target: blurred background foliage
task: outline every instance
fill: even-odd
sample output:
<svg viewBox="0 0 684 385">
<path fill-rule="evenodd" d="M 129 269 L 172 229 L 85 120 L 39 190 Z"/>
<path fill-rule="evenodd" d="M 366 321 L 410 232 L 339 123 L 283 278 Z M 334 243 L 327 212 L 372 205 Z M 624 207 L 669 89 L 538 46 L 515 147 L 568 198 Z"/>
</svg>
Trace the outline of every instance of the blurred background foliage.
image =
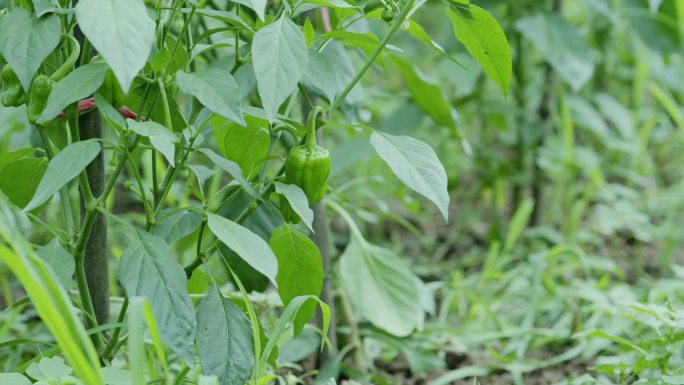
<svg viewBox="0 0 684 385">
<path fill-rule="evenodd" d="M 313 331 L 282 344 L 279 354 L 282 374 L 290 381 L 313 381 L 312 370 L 320 364 L 320 380 L 339 373 L 353 381 L 383 384 L 472 384 L 475 377 L 482 384 L 684 384 L 684 264 L 682 218 L 684 211 L 684 73 L 683 48 L 684 4 L 677 0 L 491 0 L 474 2 L 495 16 L 505 30 L 513 56 L 513 77 L 507 97 L 455 38 L 441 3 L 429 1 L 413 21 L 422 26 L 434 42 L 422 42 L 406 31 L 398 34 L 392 46 L 349 97 L 343 111 L 349 120 L 359 124 L 326 130 L 323 141 L 333 155 L 331 185 L 368 240 L 400 256 L 425 284 L 419 300 L 427 316 L 421 328 L 408 336 L 394 337 L 356 316 L 350 300 L 364 294 L 345 284 L 339 269 L 335 269 L 334 288 L 337 308 L 345 309 L 337 320 L 339 354 L 317 364 L 318 339 Z M 445 224 L 437 208 L 405 187 L 373 152 L 361 124 L 397 135 L 408 134 L 432 145 L 447 170 L 451 200 L 449 221 Z M 0 155 L 38 142 L 20 110 L 0 108 Z M 30 335 L 37 340 L 48 335 L 31 314 L 9 310 L 1 312 L 0 340 Z M 366 58 L 363 42 L 351 39 L 331 42 L 325 53 L 337 59 L 338 78 L 354 71 Z M 267 331 L 277 315 L 278 297 L 257 277 L 245 280 Z M 23 345 L 9 350 L 0 348 L 0 370 L 10 371 L 41 346 Z M 350 240 L 347 222 L 333 214 L 334 266 Z M 261 209 L 245 225 L 266 235 L 275 227 L 274 214 Z M 382 36 L 383 21 L 370 18 L 357 21 L 348 30 Z M 208 278 L 199 270 L 190 281 L 191 294 L 203 294 Z M 177 249 L 181 261 L 192 260 L 194 241 L 186 238 Z M 1 276 L 5 304 L 9 304 L 15 284 L 4 270 Z M 115 210 L 128 213 L 124 191 L 117 191 Z M 123 239 L 124 226 L 112 222 L 111 237 Z M 350 16 L 339 10 L 331 13 L 333 24 Z M 180 181 L 174 200 L 188 200 Z M 14 186 L 5 184 L 0 189 L 8 196 Z M 47 209 L 46 217 L 58 215 L 58 210 Z M 364 349 L 346 348 L 359 341 Z"/>
</svg>

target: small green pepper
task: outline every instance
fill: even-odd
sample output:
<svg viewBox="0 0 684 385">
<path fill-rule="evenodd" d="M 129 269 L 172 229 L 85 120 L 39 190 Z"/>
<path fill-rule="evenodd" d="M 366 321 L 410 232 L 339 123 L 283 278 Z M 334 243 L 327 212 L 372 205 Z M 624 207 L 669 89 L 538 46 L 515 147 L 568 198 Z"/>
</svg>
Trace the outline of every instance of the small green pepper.
<svg viewBox="0 0 684 385">
<path fill-rule="evenodd" d="M 28 107 L 27 112 L 28 119 L 30 123 L 35 124 L 40 117 L 47 104 L 48 97 L 55 82 L 48 77 L 48 76 L 41 74 L 34 79 L 31 87 Z"/>
<path fill-rule="evenodd" d="M 325 196 L 328 188 L 326 182 L 331 170 L 331 164 L 329 150 L 317 145 L 315 136 L 316 130 L 316 117 L 322 111 L 320 107 L 316 107 L 309 116 L 308 123 L 309 131 L 304 145 L 298 145 L 291 150 L 285 165 L 285 179 L 286 183 L 297 185 L 303 190 L 307 197 L 310 204 L 318 203 Z"/>
<path fill-rule="evenodd" d="M 2 81 L 2 105 L 9 107 L 18 107 L 26 102 L 26 95 L 18 78 L 11 65 L 7 64 L 3 68 L 0 77 Z"/>
</svg>

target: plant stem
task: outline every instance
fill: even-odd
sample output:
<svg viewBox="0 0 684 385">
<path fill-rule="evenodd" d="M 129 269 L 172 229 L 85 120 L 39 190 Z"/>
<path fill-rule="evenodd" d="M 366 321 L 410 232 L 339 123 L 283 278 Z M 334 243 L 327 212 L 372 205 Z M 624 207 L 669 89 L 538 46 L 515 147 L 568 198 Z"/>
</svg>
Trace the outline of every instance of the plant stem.
<svg viewBox="0 0 684 385">
<path fill-rule="evenodd" d="M 86 234 L 80 234 L 79 243 L 83 244 L 85 239 L 84 254 L 79 251 L 79 255 L 75 256 L 78 264 L 77 275 L 84 274 L 85 282 L 79 278 L 79 291 L 89 293 L 89 300 L 83 301 L 87 311 L 94 315 L 99 325 L 109 322 L 109 269 L 107 235 L 107 226 L 105 217 L 97 212 L 94 207 L 98 201 L 94 197 L 101 197 L 105 189 L 105 166 L 103 150 L 96 157 L 86 168 L 85 174 L 80 177 L 81 192 L 80 196 L 81 218 L 84 228 L 87 222 L 93 222 Z M 102 120 L 98 109 L 94 109 L 79 117 L 76 111 L 76 117 L 79 136 L 84 140 L 102 138 Z M 82 48 L 80 65 L 87 63 L 95 52 L 90 49 L 90 44 L 77 26 L 75 35 Z M 101 332 L 94 335 L 101 337 Z M 92 308 L 88 306 L 92 303 Z"/>
<path fill-rule="evenodd" d="M 355 86 L 361 79 L 368 69 L 372 66 L 374 62 L 379 56 L 395 34 L 399 29 L 409 13 L 412 10 L 415 0 L 409 0 L 399 16 L 394 22 L 387 33 L 371 56 L 346 87 L 335 100 L 329 109 L 330 116 L 332 115 Z"/>
<path fill-rule="evenodd" d="M 313 208 L 314 214 L 313 227 L 315 231 L 313 238 L 316 245 L 320 251 L 323 265 L 324 278 L 321 296 L 321 300 L 329 306 L 330 314 L 330 322 L 328 332 L 328 338 L 330 339 L 331 347 L 329 355 L 333 357 L 337 355 L 338 347 L 337 341 L 336 318 L 336 308 L 334 300 L 332 280 L 334 275 L 332 268 L 332 262 L 330 252 L 330 238 L 324 202 L 319 202 Z"/>
<path fill-rule="evenodd" d="M 112 352 L 118 341 L 121 331 L 122 327 L 117 327 L 114 331 L 110 340 L 103 352 L 102 356 L 107 358 Z M 128 305 L 128 297 L 125 297 L 121 309 L 117 318 L 117 323 L 123 323 L 127 309 Z"/>
<path fill-rule="evenodd" d="M 196 246 L 196 258 L 191 262 L 192 263 L 185 268 L 186 275 L 189 279 L 194 270 L 202 264 L 202 249 L 201 251 L 202 241 L 207 223 L 205 220 L 201 224 L 199 231 L 198 238 Z"/>
<path fill-rule="evenodd" d="M 72 207 L 71 206 L 71 202 L 69 198 L 69 194 L 68 187 L 66 186 L 61 188 L 59 194 L 67 232 L 72 234 L 75 229 Z M 35 127 L 38 131 L 42 144 L 47 156 L 48 160 L 50 160 L 55 156 L 48 138 L 43 128 L 39 127 Z"/>
</svg>

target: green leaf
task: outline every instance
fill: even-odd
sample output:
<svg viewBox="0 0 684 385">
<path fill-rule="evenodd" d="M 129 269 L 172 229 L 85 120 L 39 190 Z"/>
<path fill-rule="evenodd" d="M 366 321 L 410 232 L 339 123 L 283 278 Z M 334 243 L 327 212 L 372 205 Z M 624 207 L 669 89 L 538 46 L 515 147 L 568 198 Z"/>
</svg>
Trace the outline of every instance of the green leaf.
<svg viewBox="0 0 684 385">
<path fill-rule="evenodd" d="M 664 0 L 648 0 L 648 3 L 650 11 L 654 14 L 657 13 L 663 1 Z"/>
<path fill-rule="evenodd" d="M 311 49 L 313 45 L 316 35 L 314 28 L 309 18 L 307 17 L 304 23 L 303 28 L 303 33 L 305 40 L 307 44 L 307 48 Z"/>
<path fill-rule="evenodd" d="M 33 154 L 35 153 L 35 148 L 26 148 L 20 149 L 15 151 L 7 152 L 0 155 L 0 172 L 7 165 L 17 160 Z"/>
<path fill-rule="evenodd" d="M 226 23 L 252 31 L 252 27 L 243 19 L 239 15 L 234 12 L 221 10 L 207 9 L 195 9 L 195 14 L 206 16 Z M 180 10 L 184 13 L 189 13 L 193 10 L 190 8 L 184 8 Z"/>
<path fill-rule="evenodd" d="M 25 207 L 35 193 L 48 165 L 48 161 L 43 158 L 20 158 L 0 169 L 0 191 L 14 204 L 19 207 Z"/>
<path fill-rule="evenodd" d="M 293 92 L 304 75 L 307 65 L 307 54 L 306 43 L 302 32 L 297 25 L 288 18 L 283 16 L 257 31 L 253 40 L 252 53 L 254 70 L 257 80 L 257 88 L 269 121 L 273 122 L 280 106 Z"/>
<path fill-rule="evenodd" d="M 75 270 L 75 261 L 73 256 L 63 247 L 58 238 L 54 238 L 53 240 L 44 246 L 36 250 L 36 254 L 50 266 L 64 288 L 68 290 L 71 286 L 73 277 Z"/>
<path fill-rule="evenodd" d="M 302 296 L 294 298 L 284 310 L 280 317 L 275 324 L 269 336 L 269 340 L 265 347 L 257 365 L 256 373 L 259 375 L 267 363 L 272 352 L 277 348 L 277 344 L 281 337 L 287 325 L 295 319 L 298 313 L 304 304 L 311 301 L 315 301 L 320 306 L 322 317 L 322 341 L 324 341 L 328 332 L 330 317 L 330 310 L 328 306 L 318 298 L 314 296 Z M 298 335 L 297 328 L 301 332 L 304 325 L 295 326 L 295 335 Z"/>
<path fill-rule="evenodd" d="M 332 38 L 344 42 L 344 44 L 350 47 L 361 48 L 367 56 L 371 56 L 380 44 L 380 39 L 374 34 L 370 32 L 355 32 L 347 30 L 332 30 L 334 31 L 327 32 L 317 36 L 316 39 L 327 39 Z"/>
<path fill-rule="evenodd" d="M 396 136 L 375 131 L 370 138 L 371 145 L 399 179 L 410 188 L 435 203 L 446 220 L 448 220 L 449 195 L 447 188 L 447 174 L 432 148 L 425 143 L 408 136 Z"/>
<path fill-rule="evenodd" d="M 174 133 L 162 125 L 152 121 L 139 122 L 128 118 L 126 121 L 129 129 L 139 135 L 148 137 L 152 146 L 156 149 L 166 158 L 170 165 L 175 165 L 175 144 L 178 140 Z"/>
<path fill-rule="evenodd" d="M 152 228 L 152 233 L 164 239 L 169 244 L 170 244 L 192 233 L 198 228 L 202 221 L 201 216 L 195 212 L 179 211 L 168 216 L 167 217 L 163 210 L 158 217 L 162 220 Z"/>
<path fill-rule="evenodd" d="M 210 123 L 218 144 L 219 148 L 226 158 L 237 163 L 248 179 L 254 177 L 259 171 L 264 159 L 267 157 L 271 140 L 271 136 L 268 127 L 268 122 L 251 116 L 246 116 L 246 126 L 235 123 L 229 121 L 220 116 L 215 115 L 211 118 Z"/>
<path fill-rule="evenodd" d="M 265 241 L 260 237 L 248 229 L 234 222 L 215 214 L 207 213 L 208 226 L 212 233 L 224 244 L 238 255 L 253 268 L 265 276 L 277 287 L 276 278 L 278 267 L 277 259 Z"/>
<path fill-rule="evenodd" d="M 287 200 L 294 211 L 311 232 L 314 232 L 312 227 L 314 215 L 313 211 L 309 206 L 308 200 L 303 190 L 298 186 L 291 184 L 286 184 L 275 181 L 274 185 L 277 193 L 283 195 Z"/>
<path fill-rule="evenodd" d="M 142 0 L 80 0 L 75 8 L 76 18 L 81 30 L 101 56 L 102 56 L 112 69 L 124 93 L 128 93 L 131 83 L 146 63 L 155 40 L 155 23 L 150 17 Z"/>
<path fill-rule="evenodd" d="M 121 129 L 127 125 L 124 119 L 121 115 L 119 111 L 114 108 L 102 95 L 96 92 L 94 97 L 95 99 L 96 105 L 102 116 L 111 126 Z"/>
<path fill-rule="evenodd" d="M 80 174 L 95 158 L 101 151 L 101 144 L 92 138 L 91 140 L 81 141 L 73 143 L 66 147 L 50 161 L 44 174 L 32 199 L 22 211 L 27 212 L 39 206 L 49 199 L 70 181 Z"/>
<path fill-rule="evenodd" d="M 661 1 L 656 8 L 651 0 L 648 1 L 652 3 L 648 5 L 646 0 L 626 0 L 622 6 L 623 13 L 629 17 L 631 31 L 635 32 L 643 41 L 647 47 L 663 54 L 669 54 L 681 52 L 682 30 L 681 23 L 678 19 L 678 15 L 681 11 L 677 8 L 683 8 L 676 1 L 670 0 Z"/>
<path fill-rule="evenodd" d="M 220 385 L 244 384 L 251 375 L 255 361 L 251 326 L 250 322 L 241 310 L 228 299 L 224 298 L 219 291 L 218 287 L 214 286 L 207 296 L 203 298 L 199 304 L 197 311 L 198 330 L 197 335 L 197 346 L 202 370 L 205 375 L 217 375 Z"/>
<path fill-rule="evenodd" d="M 131 380 L 132 371 L 127 369 L 122 369 L 109 366 L 102 368 L 102 373 L 104 380 L 107 385 L 130 385 Z M 129 339 L 136 338 L 129 334 Z"/>
<path fill-rule="evenodd" d="M 534 201 L 530 199 L 525 199 L 516 210 L 515 213 L 511 219 L 509 224 L 502 252 L 505 254 L 510 252 L 524 230 L 529 220 L 534 208 Z"/>
<path fill-rule="evenodd" d="M 405 82 L 415 102 L 439 124 L 453 129 L 456 125 L 452 113 L 451 104 L 444 95 L 443 90 L 443 86 L 429 79 L 409 62 L 402 58 L 396 56 L 392 57 L 397 64 L 401 72 Z"/>
<path fill-rule="evenodd" d="M 515 26 L 535 47 L 560 76 L 577 92 L 591 77 L 594 70 L 594 65 L 591 50 L 587 43 L 576 28 L 557 15 L 551 14 L 540 14 L 535 16 L 524 18 L 517 21 Z"/>
<path fill-rule="evenodd" d="M 236 3 L 244 5 L 255 11 L 257 15 L 262 22 L 265 21 L 265 9 L 267 4 L 267 0 L 235 0 Z"/>
<path fill-rule="evenodd" d="M 357 73 L 358 67 L 350 53 L 339 41 L 329 41 L 322 53 L 325 56 L 335 65 L 335 71 L 339 84 L 338 93 L 342 91 L 347 84 L 349 84 Z M 344 100 L 344 104 L 351 105 L 358 105 L 364 101 L 367 96 L 361 82 L 358 82 Z"/>
<path fill-rule="evenodd" d="M 164 372 L 168 371 L 165 349 L 160 336 L 158 324 L 154 316 L 152 308 L 149 301 L 144 297 L 129 297 L 128 320 L 128 345 L 129 365 L 130 369 L 125 382 L 120 385 L 139 384 L 145 383 L 146 353 L 145 345 L 146 341 L 143 326 L 147 324 L 149 335 L 152 339 L 157 357 L 157 363 L 160 363 Z M 120 384 L 108 384 L 109 385 L 118 385 Z"/>
<path fill-rule="evenodd" d="M 406 336 L 423 323 L 424 315 L 419 296 L 420 291 L 417 285 L 417 278 L 400 258 L 388 250 L 368 243 L 353 235 L 351 240 L 340 259 L 340 276 L 342 280 L 344 290 L 348 292 L 351 301 L 359 315 L 376 326 L 396 336 Z"/>
<path fill-rule="evenodd" d="M 280 346 L 278 354 L 278 360 L 282 363 L 297 363 L 302 361 L 308 357 L 314 357 L 320 349 L 320 337 L 317 332 L 313 328 L 303 330 L 301 334 L 297 337 L 286 341 Z"/>
<path fill-rule="evenodd" d="M 0 373 L 0 383 L 7 385 L 30 385 L 33 383 L 23 375 L 19 373 Z"/>
<path fill-rule="evenodd" d="M 0 19 L 0 52 L 5 59 L 12 67 L 24 89 L 28 92 L 34 75 L 42 63 L 59 44 L 61 37 L 61 25 L 59 17 L 53 14 L 40 19 L 24 8 L 17 7 Z"/>
<path fill-rule="evenodd" d="M 68 376 L 72 373 L 72 369 L 64 363 L 64 361 L 61 357 L 58 356 L 54 357 L 44 357 L 37 363 L 31 363 L 25 372 L 32 378 L 52 383 L 62 383 L 64 378 Z"/>
<path fill-rule="evenodd" d="M 341 0 L 303 0 L 304 4 L 305 3 L 315 4 L 327 7 L 336 8 L 352 8 L 356 7 L 356 5 L 345 2 L 347 1 Z"/>
<path fill-rule="evenodd" d="M 648 89 L 653 97 L 663 108 L 678 127 L 684 128 L 684 117 L 675 98 L 665 89 L 661 87 L 655 82 L 650 82 Z"/>
<path fill-rule="evenodd" d="M 54 85 L 48 98 L 47 104 L 37 123 L 44 123 L 55 118 L 66 107 L 72 103 L 92 95 L 101 85 L 104 79 L 108 66 L 103 63 L 89 63 L 74 70 Z"/>
<path fill-rule="evenodd" d="M 319 94 L 326 97 L 329 102 L 333 102 L 336 94 L 340 88 L 336 73 L 335 68 L 328 58 L 314 50 L 309 50 L 307 68 L 304 77 L 305 81 L 309 87 L 314 89 Z"/>
<path fill-rule="evenodd" d="M 203 165 L 186 164 L 186 167 L 194 173 L 197 178 L 200 191 L 204 196 L 204 185 L 207 180 L 218 173 L 218 171 L 214 169 L 209 168 Z"/>
<path fill-rule="evenodd" d="M 219 385 L 219 380 L 217 376 L 210 376 L 200 375 L 198 378 L 197 384 L 200 385 Z"/>
<path fill-rule="evenodd" d="M 68 10 L 63 8 L 59 8 L 55 6 L 52 0 L 32 0 L 33 6 L 35 10 L 36 14 L 39 18 L 48 13 L 58 13 L 65 14 L 69 12 Z"/>
<path fill-rule="evenodd" d="M 195 96 L 200 102 L 210 110 L 226 118 L 242 125 L 246 125 L 242 115 L 242 107 L 239 87 L 235 80 L 229 72 L 215 68 L 210 68 L 202 71 L 191 73 L 180 71 L 176 73 L 177 86 L 185 93 Z"/>
<path fill-rule="evenodd" d="M 443 47 L 433 40 L 420 24 L 413 20 L 408 20 L 408 27 L 406 31 L 415 38 L 421 41 L 430 47 L 434 50 L 452 61 L 456 62 L 457 61 L 446 53 Z"/>
<path fill-rule="evenodd" d="M 190 365 L 194 363 L 194 338 L 196 323 L 193 306 L 187 291 L 187 278 L 183 268 L 175 259 L 170 258 L 173 254 L 167 243 L 161 237 L 136 229 L 132 242 L 121 257 L 118 267 L 118 278 L 129 297 L 141 296 L 146 298 L 149 302 L 155 317 L 158 320 L 162 338 L 167 345 Z"/>
<path fill-rule="evenodd" d="M 294 298 L 304 295 L 310 295 L 319 296 L 323 286 L 323 274 L 322 257 L 315 243 L 305 235 L 297 231 L 289 224 L 278 228 L 272 233 L 269 245 L 278 258 L 278 273 L 276 279 L 278 286 L 278 293 L 286 307 Z M 311 302 L 303 305 L 298 314 L 296 324 L 302 325 L 306 323 L 315 312 L 316 304 Z"/>
<path fill-rule="evenodd" d="M 259 194 L 254 189 L 244 177 L 239 165 L 232 161 L 224 158 L 207 148 L 199 149 L 199 152 L 205 155 L 217 166 L 232 176 L 245 190 L 249 195 L 258 200 L 263 200 Z"/>
<path fill-rule="evenodd" d="M 31 247 L 21 233 L 23 228 L 11 210 L 0 199 L 0 238 L 12 246 L 12 250 L 0 245 L 0 258 L 18 279 L 26 291 L 38 314 L 54 338 L 76 374 L 83 382 L 92 385 L 103 385 L 101 376 L 99 359 L 94 347 L 83 326 L 82 321 L 71 301 L 66 290 L 62 286 L 44 261 L 36 256 Z"/>
<path fill-rule="evenodd" d="M 471 4 L 455 5 L 447 10 L 447 14 L 452 22 L 455 36 L 462 42 L 471 55 L 478 60 L 486 74 L 502 88 L 504 95 L 508 94 L 512 70 L 512 64 L 510 48 L 505 35 L 495 18 L 483 9 Z"/>
<path fill-rule="evenodd" d="M 174 73 L 184 68 L 188 62 L 188 53 L 184 44 L 180 44 L 171 36 L 167 35 L 164 46 L 154 53 L 148 62 L 156 75 L 163 76 L 169 73 Z"/>
</svg>

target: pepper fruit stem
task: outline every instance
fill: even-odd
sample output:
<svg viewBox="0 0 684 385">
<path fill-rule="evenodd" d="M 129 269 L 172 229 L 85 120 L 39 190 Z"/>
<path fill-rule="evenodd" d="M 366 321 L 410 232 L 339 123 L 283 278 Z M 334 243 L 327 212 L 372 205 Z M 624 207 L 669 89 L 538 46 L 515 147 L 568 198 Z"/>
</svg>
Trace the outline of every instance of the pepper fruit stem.
<svg viewBox="0 0 684 385">
<path fill-rule="evenodd" d="M 73 66 L 76 62 L 79 56 L 80 52 L 80 46 L 78 42 L 72 35 L 68 34 L 63 34 L 63 35 L 71 45 L 71 50 L 69 55 L 64 62 L 50 77 L 52 80 L 57 81 L 61 80 L 62 78 L 70 72 Z"/>
<path fill-rule="evenodd" d="M 305 144 L 307 148 L 311 149 L 315 148 L 317 144 L 316 141 L 316 119 L 324 110 L 319 106 L 315 106 L 311 111 L 308 116 L 307 124 L 308 132 L 306 137 Z"/>
</svg>

